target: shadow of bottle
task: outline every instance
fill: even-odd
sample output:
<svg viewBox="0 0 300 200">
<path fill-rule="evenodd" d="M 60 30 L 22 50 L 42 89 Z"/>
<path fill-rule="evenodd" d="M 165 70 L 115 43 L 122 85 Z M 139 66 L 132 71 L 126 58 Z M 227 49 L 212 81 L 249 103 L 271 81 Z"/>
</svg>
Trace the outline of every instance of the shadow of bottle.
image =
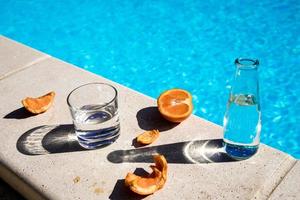
<svg viewBox="0 0 300 200">
<path fill-rule="evenodd" d="M 125 150 L 120 150 L 114 151 L 108 154 L 107 158 L 110 162 L 114 163 L 135 162 L 140 162 L 153 163 L 153 155 L 158 154 L 163 154 L 169 163 L 195 164 L 200 163 L 207 163 L 228 162 L 237 161 L 232 158 L 224 151 L 222 139 L 213 139 L 211 140 L 199 140 L 182 142 L 157 146 L 147 147 L 135 149 Z"/>
</svg>

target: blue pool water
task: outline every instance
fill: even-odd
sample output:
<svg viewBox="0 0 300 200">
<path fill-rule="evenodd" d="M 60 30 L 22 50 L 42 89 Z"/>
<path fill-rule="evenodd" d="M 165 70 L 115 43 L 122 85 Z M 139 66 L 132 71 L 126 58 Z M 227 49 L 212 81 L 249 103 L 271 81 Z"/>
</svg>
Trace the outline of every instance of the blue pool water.
<svg viewBox="0 0 300 200">
<path fill-rule="evenodd" d="M 241 56 L 258 58 L 261 62 L 260 69 L 260 87 L 262 114 L 262 141 L 267 144 L 300 158 L 300 99 L 300 89 L 299 85 L 300 75 L 300 0 L 269 0 L 253 1 L 215 0 L 205 1 L 187 0 L 183 1 L 171 0 L 122 0 L 81 1 L 73 0 L 58 1 L 40 0 L 16 1 L 0 0 L 0 33 L 45 52 L 125 85 L 155 98 L 164 90 L 175 87 L 187 89 L 193 94 L 195 106 L 195 114 L 221 125 L 231 82 L 235 69 L 233 63 L 234 59 Z"/>
</svg>

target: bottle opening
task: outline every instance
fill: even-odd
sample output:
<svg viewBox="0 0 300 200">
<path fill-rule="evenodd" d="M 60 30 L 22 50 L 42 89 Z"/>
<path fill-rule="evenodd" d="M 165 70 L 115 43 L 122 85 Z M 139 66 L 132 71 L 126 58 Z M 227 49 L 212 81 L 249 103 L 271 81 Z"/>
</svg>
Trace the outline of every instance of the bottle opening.
<svg viewBox="0 0 300 200">
<path fill-rule="evenodd" d="M 238 68 L 243 69 L 257 69 L 259 64 L 259 61 L 256 59 L 242 58 L 238 58 L 235 60 L 235 64 Z"/>
</svg>

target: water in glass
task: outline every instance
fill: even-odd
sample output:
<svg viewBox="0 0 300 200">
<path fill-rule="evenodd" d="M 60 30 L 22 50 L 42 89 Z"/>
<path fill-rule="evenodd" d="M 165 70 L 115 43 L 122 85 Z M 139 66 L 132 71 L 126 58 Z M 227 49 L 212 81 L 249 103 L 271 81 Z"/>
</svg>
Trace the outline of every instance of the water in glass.
<svg viewBox="0 0 300 200">
<path fill-rule="evenodd" d="M 113 105 L 109 106 L 103 107 L 103 105 L 85 105 L 80 109 L 76 111 L 75 116 L 74 122 L 76 135 L 77 135 L 79 143 L 86 148 L 94 148 L 112 143 L 118 138 L 119 134 L 120 125 L 119 124 L 119 118 L 117 110 Z"/>
</svg>

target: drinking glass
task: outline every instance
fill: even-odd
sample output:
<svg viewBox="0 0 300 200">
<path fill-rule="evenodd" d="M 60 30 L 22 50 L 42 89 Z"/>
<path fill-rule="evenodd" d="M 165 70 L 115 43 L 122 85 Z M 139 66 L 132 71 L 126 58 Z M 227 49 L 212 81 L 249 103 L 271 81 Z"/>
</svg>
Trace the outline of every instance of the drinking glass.
<svg viewBox="0 0 300 200">
<path fill-rule="evenodd" d="M 90 83 L 83 85 L 76 88 L 68 95 L 67 100 L 68 105 L 70 110 L 73 122 L 75 128 L 75 132 L 78 139 L 79 144 L 83 147 L 89 149 L 93 149 L 111 144 L 118 138 L 120 130 L 120 124 L 119 122 L 117 92 L 116 88 L 111 85 L 104 83 Z"/>
</svg>

